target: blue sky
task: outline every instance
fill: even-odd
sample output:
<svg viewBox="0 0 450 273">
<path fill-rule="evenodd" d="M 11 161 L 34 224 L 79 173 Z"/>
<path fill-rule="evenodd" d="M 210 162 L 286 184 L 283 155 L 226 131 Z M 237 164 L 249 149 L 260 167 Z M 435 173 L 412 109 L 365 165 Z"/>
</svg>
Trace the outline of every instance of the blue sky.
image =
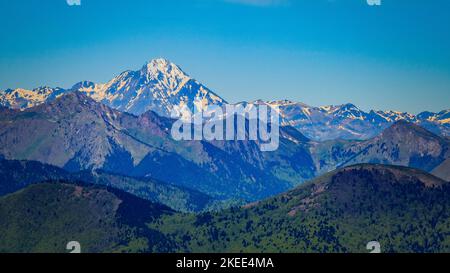
<svg viewBox="0 0 450 273">
<path fill-rule="evenodd" d="M 178 64 L 188 73 L 231 102 L 259 99 L 271 100 L 288 99 L 314 105 L 339 104 L 351 102 L 365 109 L 389 109 L 417 113 L 424 110 L 437 111 L 450 108 L 450 0 L 382 0 L 382 6 L 368 6 L 365 0 L 169 0 L 160 1 L 140 0 L 81 0 L 81 6 L 69 6 L 65 0 L 0 0 L 0 89 L 13 88 L 31 88 L 43 85 L 69 87 L 81 80 L 104 82 L 126 69 L 138 69 L 151 58 L 164 57 Z"/>
</svg>

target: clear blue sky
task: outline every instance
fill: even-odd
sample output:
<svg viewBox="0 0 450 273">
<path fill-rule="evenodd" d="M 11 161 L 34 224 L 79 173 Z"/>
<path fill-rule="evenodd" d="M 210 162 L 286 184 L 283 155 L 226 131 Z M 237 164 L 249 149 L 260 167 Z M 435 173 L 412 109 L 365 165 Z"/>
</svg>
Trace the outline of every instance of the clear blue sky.
<svg viewBox="0 0 450 273">
<path fill-rule="evenodd" d="M 337 104 L 351 102 L 365 109 L 391 109 L 416 113 L 424 110 L 437 111 L 450 108 L 450 0 L 383 0 L 380 7 L 369 7 L 364 0 L 167 0 L 161 1 L 139 0 L 81 0 L 81 6 L 69 6 L 65 0 L 0 0 L 0 89 L 13 88 L 31 88 L 43 85 L 69 87 L 81 80 L 104 82 L 126 69 L 138 69 L 148 60 L 158 57 L 165 57 L 178 64 L 188 73 L 231 102 L 259 99 L 289 99 L 314 105 Z"/>
</svg>

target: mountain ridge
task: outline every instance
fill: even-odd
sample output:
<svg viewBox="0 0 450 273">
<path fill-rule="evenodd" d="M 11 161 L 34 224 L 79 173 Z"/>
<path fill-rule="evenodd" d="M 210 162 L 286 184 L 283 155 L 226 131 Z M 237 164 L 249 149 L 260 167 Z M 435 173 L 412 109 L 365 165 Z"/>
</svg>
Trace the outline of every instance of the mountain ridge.
<svg viewBox="0 0 450 273">
<path fill-rule="evenodd" d="M 163 217 L 164 228 L 163 235 L 173 238 L 184 247 L 195 252 L 284 252 L 291 253 L 306 252 L 321 253 L 338 252 L 365 253 L 367 243 L 373 239 L 381 243 L 383 253 L 400 252 L 447 252 L 450 246 L 448 239 L 445 235 L 448 229 L 449 220 L 448 211 L 450 189 L 449 183 L 422 171 L 405 167 L 365 164 L 342 168 L 312 180 L 290 191 L 239 209 L 232 209 L 218 213 L 210 213 L 188 218 Z M 186 230 L 195 230 L 195 233 L 188 233 L 192 240 L 184 242 L 178 238 L 185 236 Z M 162 225 L 152 224 L 152 227 L 157 229 Z"/>
<path fill-rule="evenodd" d="M 10 194 L 27 187 L 31 185 L 44 183 L 48 181 L 64 181 L 69 184 L 85 183 L 85 184 L 110 187 L 127 192 L 145 200 L 165 205 L 175 210 L 185 212 L 196 212 L 206 210 L 219 205 L 214 199 L 207 195 L 197 191 L 183 187 L 174 185 L 148 178 L 137 178 L 99 170 L 93 171 L 83 171 L 75 173 L 71 173 L 58 167 L 34 161 L 30 161 L 6 160 L 0 159 L 0 196 Z"/>
<path fill-rule="evenodd" d="M 14 193 L 0 197 L 0 231 L 0 253 L 65 253 L 67 243 L 76 239 L 81 245 L 82 253 L 115 252 L 152 252 L 153 247 L 163 252 L 171 249 L 170 240 L 157 231 L 145 228 L 145 224 L 154 221 L 166 214 L 174 214 L 173 210 L 163 205 L 153 203 L 116 189 L 85 184 L 67 184 L 62 181 L 50 181 L 43 183 L 31 185 Z"/>
<path fill-rule="evenodd" d="M 421 253 L 448 252 L 450 247 L 448 235 L 449 229 L 450 184 L 425 172 L 412 168 L 374 164 L 360 164 L 339 169 L 316 178 L 291 190 L 252 204 L 220 211 L 195 214 L 178 213 L 164 206 L 152 203 L 115 189 L 107 187 L 68 184 L 63 181 L 52 181 L 32 186 L 0 198 L 0 252 L 65 252 L 65 245 L 75 237 L 81 244 L 84 252 L 136 252 L 253 253 L 367 253 L 366 244 L 372 240 L 380 241 L 382 253 L 417 252 Z M 33 232 L 29 233 L 28 226 L 33 226 Z"/>
</svg>

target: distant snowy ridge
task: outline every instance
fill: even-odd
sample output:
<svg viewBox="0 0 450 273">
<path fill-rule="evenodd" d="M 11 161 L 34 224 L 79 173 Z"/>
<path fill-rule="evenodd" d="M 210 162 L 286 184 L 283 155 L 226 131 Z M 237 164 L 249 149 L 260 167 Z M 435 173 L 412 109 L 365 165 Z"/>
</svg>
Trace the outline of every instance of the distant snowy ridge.
<svg viewBox="0 0 450 273">
<path fill-rule="evenodd" d="M 40 87 L 32 90 L 20 89 L 22 88 L 14 89 L 9 89 L 2 91 L 0 89 L 0 105 L 6 107 L 14 109 L 24 109 L 36 106 L 43 103 L 43 102 L 52 100 L 58 97 L 67 91 L 61 88 Z"/>
<path fill-rule="evenodd" d="M 433 132 L 446 136 L 450 136 L 450 110 L 445 110 L 438 113 L 427 112 L 423 112 L 416 116 L 409 113 L 393 111 L 373 111 L 365 112 L 352 104 L 332 105 L 317 107 L 310 106 L 303 103 L 299 103 L 286 100 L 266 102 L 259 100 L 252 102 L 247 102 L 239 103 L 247 106 L 255 104 L 265 104 L 279 109 L 282 125 L 287 125 L 295 127 L 308 137 L 314 140 L 322 141 L 336 139 L 367 139 L 375 136 L 395 122 L 400 120 L 404 120 L 421 126 Z"/>
</svg>

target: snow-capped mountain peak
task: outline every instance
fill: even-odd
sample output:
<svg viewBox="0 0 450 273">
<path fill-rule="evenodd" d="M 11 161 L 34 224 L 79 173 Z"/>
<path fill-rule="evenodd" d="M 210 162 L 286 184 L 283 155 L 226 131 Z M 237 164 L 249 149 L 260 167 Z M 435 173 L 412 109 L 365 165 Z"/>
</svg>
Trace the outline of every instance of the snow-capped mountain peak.
<svg viewBox="0 0 450 273">
<path fill-rule="evenodd" d="M 332 111 L 332 114 L 337 118 L 341 118 L 355 119 L 364 120 L 365 118 L 365 113 L 353 104 L 349 103 L 335 107 L 331 107 Z"/>
<path fill-rule="evenodd" d="M 179 66 L 166 59 L 161 58 L 148 61 L 139 71 L 126 71 L 115 77 L 107 83 L 103 84 L 96 84 L 89 82 L 82 82 L 74 86 L 72 90 L 86 93 L 87 95 L 112 107 L 119 110 L 139 115 L 150 110 L 164 116 L 169 116 L 174 107 L 181 107 L 186 106 L 193 111 L 197 106 L 193 101 L 200 100 L 207 104 L 224 104 L 224 100 L 183 71 Z"/>
<path fill-rule="evenodd" d="M 154 76 L 165 75 L 172 78 L 187 78 L 189 77 L 179 66 L 174 63 L 173 63 L 166 59 L 160 58 L 156 59 L 154 59 L 146 63 L 141 70 L 142 73 L 147 74 L 150 76 Z"/>
<path fill-rule="evenodd" d="M 180 67 L 166 59 L 158 58 L 146 63 L 140 71 L 140 77 L 144 80 L 142 83 L 143 85 L 154 84 L 159 88 L 165 88 L 169 93 L 173 94 L 177 94 L 190 79 L 191 79 Z"/>
<path fill-rule="evenodd" d="M 163 116 L 169 116 L 175 107 L 188 107 L 191 111 L 199 107 L 194 101 L 201 101 L 203 105 L 221 105 L 227 102 L 196 80 L 192 78 L 177 65 L 166 59 L 159 58 L 147 62 L 141 69 L 136 71 L 128 70 L 121 73 L 106 83 L 96 83 L 89 81 L 81 81 L 68 90 L 47 87 L 30 90 L 20 89 L 0 91 L 0 105 L 12 108 L 21 109 L 28 108 L 52 100 L 63 93 L 77 91 L 81 92 L 98 101 L 118 110 L 132 113 L 138 115 L 151 110 Z"/>
</svg>

